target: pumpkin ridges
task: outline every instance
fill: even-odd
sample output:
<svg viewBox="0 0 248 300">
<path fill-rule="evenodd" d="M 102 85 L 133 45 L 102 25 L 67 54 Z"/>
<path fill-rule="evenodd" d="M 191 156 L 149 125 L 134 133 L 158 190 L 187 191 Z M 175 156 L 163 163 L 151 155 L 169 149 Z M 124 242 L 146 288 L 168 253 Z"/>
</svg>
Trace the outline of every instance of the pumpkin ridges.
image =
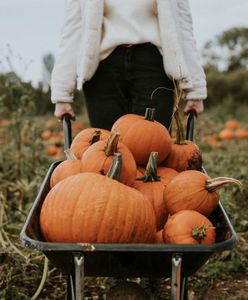
<svg viewBox="0 0 248 300">
<path fill-rule="evenodd" d="M 207 191 L 207 187 L 208 181 L 215 185 L 219 185 L 219 181 L 216 179 L 211 179 L 205 174 L 201 172 L 193 170 L 189 170 L 180 173 L 175 177 L 171 181 L 167 186 L 165 190 L 164 195 L 165 204 L 166 208 L 170 214 L 174 214 L 180 210 L 189 209 L 197 210 L 199 212 L 207 216 L 215 209 L 218 203 L 219 198 L 219 194 L 216 187 L 212 187 L 211 191 Z M 235 180 L 228 178 L 228 182 L 235 182 L 237 185 L 237 180 Z"/>
<path fill-rule="evenodd" d="M 162 162 L 168 154 L 170 150 L 171 145 L 171 141 L 170 136 L 166 128 L 160 123 L 156 121 L 149 121 L 145 120 L 143 116 L 125 115 L 118 119 L 114 124 L 111 130 L 118 130 L 121 134 L 121 141 L 128 146 L 138 164 L 146 164 L 149 158 L 150 152 L 155 151 L 159 153 L 158 163 Z"/>
<path fill-rule="evenodd" d="M 104 141 L 99 141 L 90 146 L 84 153 L 81 160 L 82 162 L 82 170 L 85 172 L 96 172 L 105 175 L 107 172 L 113 160 L 114 155 L 106 156 L 105 152 L 106 144 L 106 140 Z M 117 146 L 117 152 L 121 153 L 123 159 L 122 168 L 122 172 L 120 181 L 128 185 L 132 185 L 135 181 L 136 175 L 137 170 L 135 161 L 131 152 L 123 143 L 119 142 Z"/>
<path fill-rule="evenodd" d="M 166 243 L 181 244 L 211 244 L 215 242 L 215 229 L 212 223 L 203 215 L 198 212 L 191 210 L 183 210 L 170 217 L 165 226 L 163 232 L 163 237 Z M 206 236 L 201 239 L 195 239 L 192 235 L 192 230 L 197 227 L 206 227 Z"/>
<path fill-rule="evenodd" d="M 147 215 L 147 208 L 148 200 L 144 198 L 142 194 L 135 190 L 116 181 L 95 173 L 83 173 L 69 177 L 62 181 L 49 192 L 41 209 L 40 220 L 41 229 L 46 239 L 57 242 L 118 242 L 122 243 L 139 242 L 150 242 L 152 237 L 155 233 L 155 218 L 153 209 L 149 205 L 149 219 Z M 122 221 L 112 214 L 111 207 L 115 205 L 119 200 L 122 207 Z M 123 234 L 123 220 L 126 221 L 127 240 L 124 240 L 125 234 Z M 71 233 L 66 230 L 63 232 L 64 228 L 68 228 L 68 224 L 71 224 Z M 130 232 L 135 232 L 134 241 L 131 240 Z M 126 210 L 131 212 L 127 220 L 125 215 Z M 133 205 L 137 206 L 135 212 L 131 215 L 133 209 Z M 96 239 L 95 231 L 97 227 L 97 233 L 101 232 Z M 143 224 L 148 222 L 147 228 L 143 229 Z M 97 206 L 99 209 L 99 213 L 95 215 Z M 114 218 L 110 223 L 108 218 L 112 218 Z M 91 225 L 96 226 L 92 228 L 93 235 L 91 231 Z M 50 211 L 50 216 L 47 210 L 48 206 Z M 74 218 L 72 222 L 67 218 Z M 55 228 L 50 228 L 52 223 Z M 105 211 L 103 219 L 103 208 Z"/>
</svg>

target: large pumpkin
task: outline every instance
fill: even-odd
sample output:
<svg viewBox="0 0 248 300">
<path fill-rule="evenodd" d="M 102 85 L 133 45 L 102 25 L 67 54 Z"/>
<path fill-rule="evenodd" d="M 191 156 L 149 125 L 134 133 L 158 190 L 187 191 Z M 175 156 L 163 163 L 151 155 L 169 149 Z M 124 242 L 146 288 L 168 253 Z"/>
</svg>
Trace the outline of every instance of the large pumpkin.
<svg viewBox="0 0 248 300">
<path fill-rule="evenodd" d="M 164 228 L 163 233 L 163 239 L 165 243 L 176 244 L 213 244 L 215 241 L 215 229 L 212 223 L 203 215 L 198 212 L 191 210 L 184 210 L 175 214 L 169 218 Z"/>
<path fill-rule="evenodd" d="M 171 147 L 171 139 L 169 134 L 166 128 L 160 123 L 154 120 L 155 109 L 148 108 L 146 111 L 146 115 L 142 116 L 133 114 L 128 114 L 121 117 L 113 124 L 112 130 L 120 132 L 121 136 L 121 140 L 131 151 L 134 157 L 137 164 L 146 165 L 148 161 L 151 152 L 158 152 L 158 163 L 160 163 L 166 158 L 170 151 Z"/>
<path fill-rule="evenodd" d="M 181 210 L 195 210 L 207 216 L 211 214 L 216 207 L 218 203 L 219 197 L 218 189 L 227 184 L 234 183 L 240 185 L 242 184 L 237 180 L 232 178 L 222 177 L 211 179 L 205 174 L 199 171 L 192 170 L 188 170 L 180 173 L 171 180 L 168 184 L 165 189 L 164 194 L 165 205 L 167 210 L 171 215 L 176 213 Z"/>
<path fill-rule="evenodd" d="M 133 156 L 128 147 L 119 141 L 120 134 L 116 132 L 112 132 L 110 136 L 107 140 L 99 141 L 90 146 L 84 153 L 81 159 L 82 163 L 82 168 L 83 172 L 95 172 L 101 174 L 106 175 L 111 164 L 114 158 L 114 153 L 122 153 L 122 169 L 121 173 L 120 182 L 129 185 L 133 185 L 136 177 L 137 170 L 135 161 Z"/>
<path fill-rule="evenodd" d="M 134 188 L 135 188 L 146 196 L 153 205 L 156 217 L 156 222 L 157 230 L 162 229 L 167 219 L 168 215 L 165 205 L 163 197 L 164 190 L 166 186 L 178 173 L 178 172 L 172 169 L 168 168 L 161 167 L 157 168 L 157 160 L 158 152 L 152 152 L 149 159 L 146 169 L 145 173 L 141 177 L 136 180 L 134 184 Z"/>
<path fill-rule="evenodd" d="M 73 140 L 70 148 L 78 159 L 82 159 L 81 158 L 86 149 L 91 145 L 97 141 L 106 139 L 111 134 L 108 130 L 96 128 L 86 128 L 78 133 Z"/>
<path fill-rule="evenodd" d="M 175 169 L 179 172 L 187 170 L 201 170 L 202 164 L 202 159 L 200 151 L 197 145 L 193 142 L 185 139 L 184 134 L 183 127 L 180 119 L 178 110 L 174 113 L 174 117 L 176 121 L 177 127 L 177 133 L 176 137 L 173 141 L 171 150 L 163 164 L 164 166 Z"/>
<path fill-rule="evenodd" d="M 110 178 L 96 173 L 83 173 L 66 178 L 60 182 L 50 190 L 42 206 L 40 216 L 40 226 L 42 234 L 46 240 L 51 242 L 80 243 L 149 243 L 154 241 L 155 233 L 155 215 L 151 203 L 138 191 L 119 182 L 109 173 Z M 115 161 L 112 167 L 117 165 Z"/>
</svg>

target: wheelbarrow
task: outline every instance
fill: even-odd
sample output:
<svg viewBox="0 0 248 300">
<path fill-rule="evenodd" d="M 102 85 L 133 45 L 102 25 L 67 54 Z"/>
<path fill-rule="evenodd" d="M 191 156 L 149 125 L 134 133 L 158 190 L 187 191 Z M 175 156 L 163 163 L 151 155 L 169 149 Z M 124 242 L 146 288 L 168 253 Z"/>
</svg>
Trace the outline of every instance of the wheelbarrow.
<svg viewBox="0 0 248 300">
<path fill-rule="evenodd" d="M 188 290 L 187 279 L 199 269 L 214 253 L 233 249 L 238 242 L 237 236 L 229 219 L 220 201 L 215 210 L 209 218 L 216 228 L 216 240 L 214 244 L 207 245 L 147 244 L 116 244 L 60 243 L 47 242 L 43 239 L 40 231 L 39 220 L 40 210 L 44 200 L 50 189 L 49 180 L 53 171 L 61 161 L 52 163 L 41 185 L 40 189 L 26 220 L 21 232 L 20 237 L 21 242 L 24 246 L 41 251 L 45 254 L 50 261 L 60 270 L 67 275 L 67 299 L 74 300 L 79 300 L 84 299 L 84 280 L 85 276 L 98 277 L 117 277 L 125 278 L 144 277 L 171 278 L 171 299 L 179 300 L 188 300 Z M 63 124 L 65 140 L 65 148 L 69 148 L 71 143 L 71 125 L 69 116 L 65 116 L 63 120 Z M 188 118 L 186 135 L 188 140 L 193 140 L 194 136 L 194 127 L 195 117 L 194 113 L 190 113 Z"/>
</svg>

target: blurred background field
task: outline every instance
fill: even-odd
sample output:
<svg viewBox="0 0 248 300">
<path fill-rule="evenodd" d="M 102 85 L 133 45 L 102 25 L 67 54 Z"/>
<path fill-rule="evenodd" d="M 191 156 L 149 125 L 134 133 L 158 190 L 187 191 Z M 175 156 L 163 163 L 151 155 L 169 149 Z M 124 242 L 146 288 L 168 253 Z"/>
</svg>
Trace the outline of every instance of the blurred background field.
<svg viewBox="0 0 248 300">
<path fill-rule="evenodd" d="M 248 28 L 235 28 L 221 34 L 214 40 L 206 44 L 203 53 L 205 68 L 208 80 L 209 99 L 205 101 L 206 111 L 196 120 L 195 139 L 203 154 L 204 166 L 211 177 L 220 176 L 234 177 L 242 181 L 243 185 L 241 190 L 235 187 L 225 188 L 221 193 L 222 202 L 239 236 L 239 246 L 232 251 L 227 251 L 214 255 L 190 280 L 190 299 L 247 299 L 248 291 L 248 185 L 247 181 L 248 139 L 238 135 L 241 129 L 248 130 Z M 63 137 L 62 126 L 53 116 L 53 106 L 50 102 L 50 88 L 40 83 L 38 87 L 33 87 L 30 82 L 25 82 L 14 72 L 0 73 L 0 234 L 0 299 L 31 299 L 39 284 L 43 270 L 44 256 L 39 252 L 29 250 L 22 247 L 19 242 L 19 234 L 45 174 L 50 164 L 55 160 L 63 159 Z M 66 278 L 49 263 L 48 278 L 38 299 L 65 299 Z M 77 119 L 73 124 L 73 136 L 88 125 L 87 117 L 82 94 L 75 92 L 75 108 L 77 112 Z M 89 278 L 87 282 L 87 299 L 103 299 L 104 285 L 104 278 L 93 279 Z M 226 139 L 219 135 L 225 127 L 227 121 L 234 119 L 238 121 L 240 128 L 234 130 L 233 135 Z M 44 57 L 43 63 L 49 78 L 53 63 L 53 56 Z M 168 280 L 163 280 L 164 296 L 168 293 Z"/>
</svg>

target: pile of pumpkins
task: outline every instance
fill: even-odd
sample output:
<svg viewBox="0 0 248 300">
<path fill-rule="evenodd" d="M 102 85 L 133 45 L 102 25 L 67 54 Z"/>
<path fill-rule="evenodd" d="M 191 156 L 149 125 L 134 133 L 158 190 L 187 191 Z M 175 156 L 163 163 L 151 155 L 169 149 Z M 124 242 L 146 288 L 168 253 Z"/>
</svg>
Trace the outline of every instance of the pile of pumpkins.
<svg viewBox="0 0 248 300">
<path fill-rule="evenodd" d="M 61 131 L 58 125 L 58 121 L 57 121 L 53 119 L 47 119 L 44 125 L 44 129 L 40 134 L 40 138 L 44 147 L 44 153 L 48 156 L 52 157 L 56 160 L 62 160 L 64 156 L 63 149 L 64 137 L 64 133 L 62 129 Z M 84 129 L 84 125 L 80 122 L 74 122 L 72 126 L 72 132 L 73 136 L 77 134 L 82 130 Z"/>
<path fill-rule="evenodd" d="M 248 138 L 248 129 L 242 128 L 239 122 L 235 119 L 230 119 L 225 122 L 225 123 L 223 128 L 215 135 L 206 135 L 201 138 L 202 142 L 205 143 L 214 148 L 225 148 L 225 144 L 223 144 L 223 141 L 236 139 L 241 140 L 247 140 Z"/>
<path fill-rule="evenodd" d="M 205 174 L 201 172 L 202 161 L 200 152 L 196 144 L 184 139 L 182 127 L 178 114 L 174 113 L 178 129 L 176 138 L 172 139 L 167 129 L 160 123 L 154 120 L 155 110 L 148 108 L 144 117 L 130 113 L 121 117 L 114 123 L 111 131 L 98 128 L 87 128 L 78 133 L 75 137 L 70 148 L 66 151 L 67 159 L 59 164 L 54 170 L 50 179 L 51 188 L 42 205 L 40 216 L 40 227 L 44 239 L 51 242 L 80 243 L 165 243 L 188 244 L 209 244 L 215 242 L 215 228 L 208 218 L 217 206 L 219 198 L 218 189 L 229 183 L 241 184 L 238 180 L 224 177 L 211 179 Z"/>
<path fill-rule="evenodd" d="M 241 128 L 240 123 L 235 119 L 229 119 L 225 124 L 223 129 L 221 130 L 219 134 L 219 138 L 222 140 L 239 139 L 248 139 L 248 129 Z"/>
</svg>

